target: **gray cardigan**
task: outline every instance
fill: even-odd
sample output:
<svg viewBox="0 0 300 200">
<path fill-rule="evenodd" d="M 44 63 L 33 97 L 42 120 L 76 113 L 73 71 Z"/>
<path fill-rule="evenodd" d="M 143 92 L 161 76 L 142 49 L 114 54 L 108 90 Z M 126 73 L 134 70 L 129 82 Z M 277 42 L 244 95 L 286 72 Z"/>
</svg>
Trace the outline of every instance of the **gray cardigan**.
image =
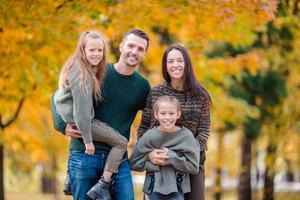
<svg viewBox="0 0 300 200">
<path fill-rule="evenodd" d="M 75 123 L 78 128 L 82 134 L 83 139 L 84 143 L 88 143 L 92 142 L 91 125 L 91 121 L 94 117 L 93 98 L 93 93 L 92 95 L 93 87 L 92 80 L 87 80 L 87 87 L 85 88 L 81 86 L 79 76 L 80 78 L 80 70 L 79 63 L 76 62 L 72 67 L 67 75 L 67 79 L 69 83 L 69 86 L 65 88 L 61 88 L 57 90 L 54 96 L 54 102 L 57 108 L 57 112 L 62 118 L 66 123 Z"/>
<path fill-rule="evenodd" d="M 183 193 L 190 192 L 190 185 L 189 174 L 194 174 L 198 173 L 200 156 L 200 147 L 198 142 L 191 131 L 183 127 L 178 131 L 171 133 L 165 133 L 156 128 L 148 130 L 138 141 L 134 149 L 130 158 L 131 169 L 137 171 L 142 171 L 146 170 L 147 172 L 143 188 L 143 192 L 150 194 L 152 189 L 149 187 L 151 183 L 151 178 L 148 172 L 153 172 L 155 179 L 153 192 L 158 192 L 165 195 L 174 192 L 178 192 L 176 180 L 176 171 L 184 172 L 183 182 L 181 186 Z M 166 166 L 162 166 L 156 165 L 147 159 L 149 153 L 155 149 L 160 149 L 164 147 L 169 149 L 167 156 L 169 156 Z"/>
</svg>

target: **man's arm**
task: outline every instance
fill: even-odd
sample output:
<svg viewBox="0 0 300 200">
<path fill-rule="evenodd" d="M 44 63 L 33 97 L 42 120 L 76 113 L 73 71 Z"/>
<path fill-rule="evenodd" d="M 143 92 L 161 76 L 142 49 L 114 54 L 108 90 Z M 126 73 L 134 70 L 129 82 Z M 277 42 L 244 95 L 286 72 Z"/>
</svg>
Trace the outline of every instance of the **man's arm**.
<svg viewBox="0 0 300 200">
<path fill-rule="evenodd" d="M 61 116 L 57 113 L 56 108 L 54 101 L 54 96 L 53 94 L 50 100 L 51 104 L 51 110 L 54 127 L 56 130 L 67 136 L 75 137 L 77 138 L 81 138 L 81 135 L 79 129 L 78 131 L 75 124 L 67 124 L 62 120 Z"/>
<path fill-rule="evenodd" d="M 51 100 L 51 111 L 52 115 L 53 123 L 55 129 L 63 134 L 65 134 L 65 130 L 67 125 L 62 119 L 61 117 L 57 112 L 56 107 L 54 101 L 54 95 L 52 95 L 50 102 Z"/>
</svg>

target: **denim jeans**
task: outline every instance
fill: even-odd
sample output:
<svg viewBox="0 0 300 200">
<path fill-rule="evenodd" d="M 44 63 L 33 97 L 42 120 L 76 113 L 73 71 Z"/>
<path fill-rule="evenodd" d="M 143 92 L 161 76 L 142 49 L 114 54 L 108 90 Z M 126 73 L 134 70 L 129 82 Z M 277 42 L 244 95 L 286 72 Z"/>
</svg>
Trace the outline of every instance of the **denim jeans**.
<svg viewBox="0 0 300 200">
<path fill-rule="evenodd" d="M 68 169 L 70 177 L 71 189 L 74 200 L 91 200 L 86 194 L 93 185 L 97 183 L 101 176 L 105 165 L 105 162 L 107 158 L 107 154 L 99 154 L 89 155 L 82 152 L 76 151 L 71 151 L 69 158 Z M 123 159 L 119 166 L 119 172 L 113 175 L 114 183 L 112 192 L 113 200 L 134 200 L 134 196 L 132 178 L 128 159 Z"/>
<path fill-rule="evenodd" d="M 164 195 L 156 192 L 152 192 L 149 196 L 149 200 L 184 200 L 184 196 L 182 192 L 167 194 L 169 195 Z"/>
</svg>

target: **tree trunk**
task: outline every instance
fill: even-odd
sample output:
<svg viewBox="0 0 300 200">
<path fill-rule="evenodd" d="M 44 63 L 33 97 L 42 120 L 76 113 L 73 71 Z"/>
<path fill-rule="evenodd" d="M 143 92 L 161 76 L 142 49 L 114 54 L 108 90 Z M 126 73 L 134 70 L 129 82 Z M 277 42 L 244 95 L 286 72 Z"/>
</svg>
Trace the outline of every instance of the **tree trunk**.
<svg viewBox="0 0 300 200">
<path fill-rule="evenodd" d="M 5 199 L 4 196 L 5 196 L 4 193 L 4 151 L 3 151 L 4 149 L 3 144 L 0 144 L 0 199 L 4 200 Z"/>
<path fill-rule="evenodd" d="M 264 189 L 263 200 L 274 200 L 274 180 L 275 172 L 274 165 L 276 158 L 276 145 L 274 142 L 270 142 L 268 145 L 266 152 L 266 165 L 265 174 Z"/>
<path fill-rule="evenodd" d="M 291 163 L 292 162 L 287 159 L 285 159 L 287 166 L 286 178 L 287 182 L 294 182 L 294 175 L 291 164 Z"/>
<path fill-rule="evenodd" d="M 251 194 L 251 151 L 251 139 L 245 136 L 244 137 L 242 142 L 241 163 L 241 170 L 239 178 L 238 197 L 239 200 L 250 200 L 252 199 Z"/>
<path fill-rule="evenodd" d="M 217 144 L 218 148 L 217 152 L 216 169 L 216 175 L 214 191 L 215 193 L 215 200 L 219 200 L 221 199 L 222 191 L 221 181 L 222 179 L 222 162 L 223 142 L 224 134 L 222 133 L 218 133 L 217 136 Z"/>
<path fill-rule="evenodd" d="M 254 185 L 254 187 L 252 189 L 252 195 L 253 199 L 259 199 L 259 186 L 261 178 L 260 170 L 259 165 L 259 153 L 256 143 L 252 143 L 252 148 L 253 150 L 252 155 L 256 155 L 252 158 L 254 158 L 254 160 L 252 160 L 253 166 L 255 166 L 255 171 L 256 169 L 255 176 L 255 184 L 253 184 L 253 182 L 252 181 L 252 186 Z"/>
<path fill-rule="evenodd" d="M 6 121 L 3 121 L 2 119 L 2 115 L 0 112 L 0 133 L 2 136 L 3 138 L 4 133 L 4 129 L 5 129 L 15 122 L 20 113 L 22 107 L 25 101 L 25 97 L 22 97 L 18 103 L 17 109 L 11 117 L 11 118 Z M 5 199 L 4 188 L 4 146 L 0 141 L 0 200 L 4 200 Z"/>
</svg>

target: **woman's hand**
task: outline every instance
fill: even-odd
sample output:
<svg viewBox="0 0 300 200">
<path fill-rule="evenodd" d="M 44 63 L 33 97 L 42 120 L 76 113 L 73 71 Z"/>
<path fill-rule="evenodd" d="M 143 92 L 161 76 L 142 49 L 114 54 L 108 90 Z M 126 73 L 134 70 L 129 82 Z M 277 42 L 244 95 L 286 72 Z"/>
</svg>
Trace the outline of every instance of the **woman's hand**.
<svg viewBox="0 0 300 200">
<path fill-rule="evenodd" d="M 86 143 L 85 146 L 86 150 L 85 151 L 86 154 L 94 154 L 95 150 L 95 148 L 92 142 L 88 143 Z"/>
<path fill-rule="evenodd" d="M 65 131 L 65 135 L 68 136 L 78 138 L 82 138 L 80 131 L 78 130 L 75 124 L 67 124 Z"/>
<path fill-rule="evenodd" d="M 162 148 L 164 149 L 156 149 L 149 153 L 148 156 L 150 160 L 153 164 L 161 165 L 162 166 L 166 165 L 166 159 L 170 158 L 167 155 L 168 149 L 166 148 Z"/>
</svg>

